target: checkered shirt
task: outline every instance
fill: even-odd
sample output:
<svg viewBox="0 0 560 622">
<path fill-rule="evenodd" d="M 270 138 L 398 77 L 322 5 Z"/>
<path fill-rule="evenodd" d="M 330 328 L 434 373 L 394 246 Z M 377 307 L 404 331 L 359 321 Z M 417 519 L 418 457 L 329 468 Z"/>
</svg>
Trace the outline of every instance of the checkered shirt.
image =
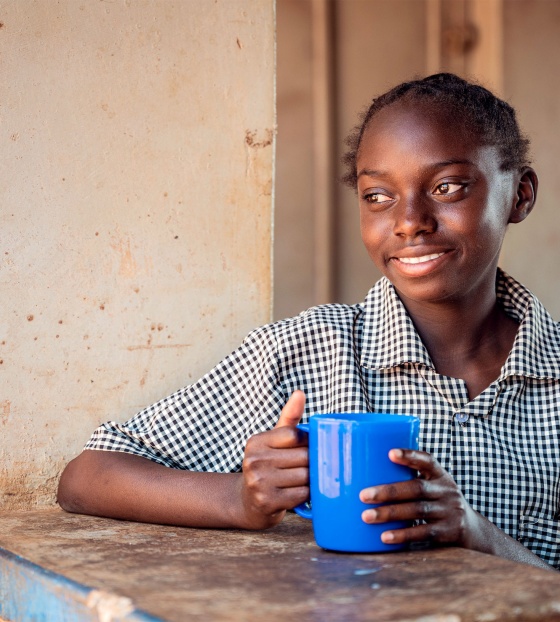
<svg viewBox="0 0 560 622">
<path fill-rule="evenodd" d="M 330 304 L 309 309 L 298 316 L 251 331 L 241 346 L 197 382 L 150 406 L 125 423 L 108 422 L 96 430 L 85 448 L 129 452 L 173 468 L 199 471 L 240 472 L 247 438 L 274 426 L 287 399 L 295 389 L 302 389 L 307 395 L 305 418 L 316 412 L 380 412 L 413 414 L 421 419 L 420 447 L 433 454 L 453 477 L 471 505 L 493 523 L 555 567 L 560 568 L 560 328 L 530 292 L 502 271 L 497 271 L 497 296 L 506 312 L 520 323 L 515 343 L 498 379 L 471 401 L 464 381 L 438 374 L 410 318 L 390 282 L 384 277 L 371 289 L 363 305 Z"/>
</svg>

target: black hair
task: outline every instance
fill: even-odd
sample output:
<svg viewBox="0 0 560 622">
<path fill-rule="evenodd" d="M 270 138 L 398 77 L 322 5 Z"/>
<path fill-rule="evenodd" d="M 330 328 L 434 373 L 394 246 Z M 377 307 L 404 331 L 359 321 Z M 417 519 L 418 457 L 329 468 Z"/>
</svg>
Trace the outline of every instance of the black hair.
<svg viewBox="0 0 560 622">
<path fill-rule="evenodd" d="M 393 103 L 404 100 L 414 102 L 427 101 L 444 108 L 458 119 L 465 129 L 479 136 L 482 144 L 496 146 L 501 160 L 500 166 L 503 171 L 520 170 L 529 164 L 529 141 L 522 133 L 517 122 L 515 110 L 508 104 L 480 85 L 465 80 L 451 73 L 441 73 L 403 83 L 374 99 L 366 112 L 362 115 L 360 124 L 355 127 L 344 143 L 349 147 L 342 160 L 347 170 L 341 181 L 355 189 L 357 185 L 357 157 L 363 135 L 369 123 L 376 113 Z"/>
</svg>

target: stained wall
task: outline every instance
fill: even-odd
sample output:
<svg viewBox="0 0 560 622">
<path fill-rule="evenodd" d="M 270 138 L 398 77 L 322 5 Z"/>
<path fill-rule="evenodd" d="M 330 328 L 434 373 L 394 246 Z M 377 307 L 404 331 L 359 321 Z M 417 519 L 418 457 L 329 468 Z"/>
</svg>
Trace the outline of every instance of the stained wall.
<svg viewBox="0 0 560 622">
<path fill-rule="evenodd" d="M 53 504 L 58 474 L 65 463 L 79 451 L 97 424 L 109 419 L 123 420 L 139 409 L 195 379 L 237 345 L 249 329 L 271 318 L 271 231 L 274 130 L 274 0 L 151 0 L 83 2 L 72 0 L 8 0 L 0 5 L 0 224 L 0 508 Z"/>
</svg>

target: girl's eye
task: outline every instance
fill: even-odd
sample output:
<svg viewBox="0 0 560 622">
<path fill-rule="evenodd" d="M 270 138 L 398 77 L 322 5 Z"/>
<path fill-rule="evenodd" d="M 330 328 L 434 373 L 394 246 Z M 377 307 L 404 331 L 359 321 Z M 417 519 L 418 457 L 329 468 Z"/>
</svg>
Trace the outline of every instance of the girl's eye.
<svg viewBox="0 0 560 622">
<path fill-rule="evenodd" d="M 449 195 L 454 193 L 458 191 L 463 188 L 463 184 L 447 182 L 445 182 L 438 185 L 435 189 L 434 194 L 439 195 Z"/>
<path fill-rule="evenodd" d="M 390 196 L 377 192 L 373 192 L 364 195 L 364 199 L 369 203 L 374 204 L 380 204 L 392 200 Z"/>
</svg>

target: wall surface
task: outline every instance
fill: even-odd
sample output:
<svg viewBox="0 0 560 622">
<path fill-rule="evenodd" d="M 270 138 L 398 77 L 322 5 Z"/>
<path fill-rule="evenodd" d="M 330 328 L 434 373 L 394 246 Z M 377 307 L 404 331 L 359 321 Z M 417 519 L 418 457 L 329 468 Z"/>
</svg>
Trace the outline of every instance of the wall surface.
<svg viewBox="0 0 560 622">
<path fill-rule="evenodd" d="M 0 309 L 0 508 L 23 507 L 53 503 L 58 474 L 66 461 L 78 453 L 94 428 L 107 419 L 123 420 L 139 409 L 198 377 L 238 344 L 248 330 L 269 320 L 271 304 L 271 232 L 274 119 L 274 0 L 130 0 L 107 2 L 8 0 L 0 4 L 0 139 L 1 143 L 0 194 L 2 304 Z"/>
<path fill-rule="evenodd" d="M 516 108 L 521 126 L 531 139 L 533 160 L 533 165 L 539 177 L 538 199 L 533 213 L 522 224 L 510 226 L 502 251 L 501 264 L 507 271 L 530 288 L 540 299 L 556 321 L 560 321 L 560 224 L 559 211 L 560 181 L 558 162 L 560 155 L 560 87 L 557 79 L 550 77 L 560 75 L 560 2 L 547 0 L 517 0 L 504 3 L 505 46 L 504 61 L 504 95 Z"/>
</svg>

